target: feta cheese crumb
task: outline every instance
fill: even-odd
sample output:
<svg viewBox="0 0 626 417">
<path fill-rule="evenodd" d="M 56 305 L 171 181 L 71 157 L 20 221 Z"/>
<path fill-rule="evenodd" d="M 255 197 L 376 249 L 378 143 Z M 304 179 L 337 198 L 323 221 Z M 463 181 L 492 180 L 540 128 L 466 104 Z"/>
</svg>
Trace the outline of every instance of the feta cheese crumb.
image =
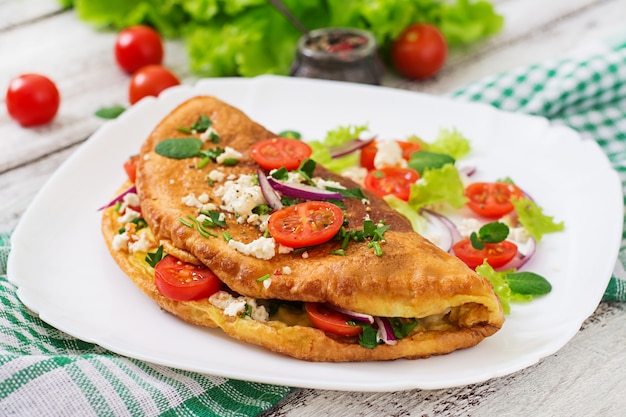
<svg viewBox="0 0 626 417">
<path fill-rule="evenodd" d="M 122 224 L 128 223 L 141 217 L 141 213 L 134 210 L 129 207 L 128 207 L 124 210 L 124 214 L 122 215 L 118 218 L 118 222 Z"/>
<path fill-rule="evenodd" d="M 242 174 L 235 180 L 228 180 L 214 192 L 216 195 L 222 198 L 222 209 L 237 215 L 239 223 L 245 223 L 248 217 L 252 215 L 252 211 L 257 205 L 265 204 L 265 200 L 259 186 L 255 182 L 255 175 Z"/>
<path fill-rule="evenodd" d="M 270 278 L 263 280 L 263 285 L 265 289 L 268 289 L 270 286 L 272 281 L 271 278 Z"/>
<path fill-rule="evenodd" d="M 464 218 L 457 224 L 457 228 L 462 237 L 468 238 L 473 232 L 479 233 L 478 232 L 482 225 L 481 222 L 476 219 L 472 218 Z"/>
<path fill-rule="evenodd" d="M 393 140 L 385 140 L 377 143 L 377 152 L 373 162 L 376 169 L 380 169 L 384 167 L 406 167 L 407 163 L 402 154 L 402 150 L 399 144 Z"/>
<path fill-rule="evenodd" d="M 269 314 L 264 306 L 259 306 L 254 298 L 241 296 L 236 298 L 226 291 L 218 291 L 209 297 L 209 302 L 216 307 L 224 310 L 224 314 L 229 316 L 238 317 L 245 313 L 247 305 L 251 308 L 251 313 L 250 318 L 260 322 L 265 322 L 269 318 Z"/>
<path fill-rule="evenodd" d="M 123 233 L 121 234 L 117 234 L 113 237 L 112 244 L 114 250 L 119 251 L 124 250 L 128 248 L 128 243 L 130 239 L 127 233 Z"/>
<path fill-rule="evenodd" d="M 212 170 L 207 176 L 208 179 L 215 182 L 219 182 L 223 181 L 226 176 L 226 174 L 220 171 L 216 170 Z"/>
<path fill-rule="evenodd" d="M 220 164 L 224 163 L 225 160 L 229 159 L 234 160 L 232 159 L 239 161 L 243 156 L 241 153 L 234 149 L 228 146 L 226 146 L 224 152 L 219 155 L 216 159 L 216 162 Z"/>
<path fill-rule="evenodd" d="M 229 240 L 228 245 L 229 247 L 234 249 L 243 254 L 253 256 L 259 259 L 268 260 L 275 256 L 275 242 L 273 238 L 261 237 L 247 244 L 237 241 L 233 239 Z"/>
<path fill-rule="evenodd" d="M 152 243 L 145 232 L 140 234 L 138 233 L 139 239 L 133 242 L 128 242 L 128 249 L 130 253 L 141 252 L 147 252 L 153 247 Z"/>
<path fill-rule="evenodd" d="M 289 266 L 283 266 L 281 270 L 282 274 L 287 275 L 291 274 L 292 270 Z"/>
</svg>

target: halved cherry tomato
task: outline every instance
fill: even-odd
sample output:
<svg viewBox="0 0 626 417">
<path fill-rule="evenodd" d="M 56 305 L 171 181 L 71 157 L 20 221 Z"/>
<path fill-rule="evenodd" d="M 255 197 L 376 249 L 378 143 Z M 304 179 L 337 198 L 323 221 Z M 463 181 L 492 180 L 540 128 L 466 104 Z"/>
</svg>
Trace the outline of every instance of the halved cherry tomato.
<svg viewBox="0 0 626 417">
<path fill-rule="evenodd" d="M 114 50 L 115 57 L 118 64 L 126 73 L 132 74 L 139 69 L 147 65 L 155 64 L 161 65 L 164 53 L 162 40 L 158 32 L 152 28 L 144 25 L 137 25 L 126 28 L 119 33 L 116 39 Z"/>
<path fill-rule="evenodd" d="M 179 301 L 187 301 L 207 298 L 219 290 L 223 284 L 219 279 L 208 267 L 190 264 L 182 261 L 171 255 L 167 255 L 155 266 L 155 283 L 160 293 L 168 298 Z"/>
<path fill-rule="evenodd" d="M 486 260 L 488 264 L 494 268 L 500 267 L 511 261 L 518 251 L 517 245 L 509 241 L 504 241 L 497 243 L 485 243 L 483 249 L 479 250 L 474 248 L 471 243 L 470 239 L 466 238 L 456 243 L 452 249 L 455 255 L 471 268 L 474 269 Z"/>
<path fill-rule="evenodd" d="M 251 156 L 260 166 L 266 169 L 277 169 L 283 167 L 289 170 L 297 169 L 304 160 L 310 157 L 313 149 L 307 144 L 299 140 L 279 137 L 260 141 L 254 144 L 251 149 Z"/>
<path fill-rule="evenodd" d="M 337 206 L 331 203 L 320 201 L 308 201 L 281 209 L 271 214 L 268 221 L 268 229 L 273 238 L 282 245 L 293 248 L 298 248 L 320 244 L 328 241 L 339 231 L 343 223 L 344 218 L 342 210 Z"/>
<path fill-rule="evenodd" d="M 405 201 L 409 199 L 411 184 L 415 183 L 419 178 L 419 173 L 413 169 L 396 167 L 381 168 L 383 169 L 369 171 L 365 178 L 364 183 L 365 187 L 380 197 L 384 197 L 385 195 L 392 194 Z"/>
<path fill-rule="evenodd" d="M 375 157 L 377 152 L 377 142 L 375 141 L 362 148 L 360 152 L 360 165 L 365 168 L 369 170 L 375 169 L 374 162 Z M 411 154 L 421 149 L 421 146 L 417 143 L 410 142 L 397 140 L 396 142 L 401 146 L 403 159 L 409 161 Z"/>
<path fill-rule="evenodd" d="M 470 184 L 466 189 L 465 194 L 469 200 L 467 204 L 470 209 L 482 216 L 495 218 L 500 217 L 512 211 L 514 207 L 511 201 L 512 196 L 520 198 L 524 196 L 523 192 L 516 186 L 512 184 L 495 182 L 494 183 L 480 182 Z"/>
<path fill-rule="evenodd" d="M 347 323 L 347 318 L 340 313 L 330 309 L 326 308 L 320 303 L 305 303 L 305 309 L 311 321 L 317 328 L 326 332 L 348 337 L 357 336 L 362 333 L 362 328 L 357 325 L 351 325 Z"/>
<path fill-rule="evenodd" d="M 131 156 L 129 159 L 124 162 L 123 167 L 126 173 L 129 180 L 133 183 L 135 183 L 136 179 L 137 163 L 139 157 L 136 154 L 135 156 Z"/>
<path fill-rule="evenodd" d="M 153 96 L 157 97 L 164 90 L 170 87 L 175 86 L 180 84 L 179 79 L 171 72 L 166 68 L 159 65 L 148 65 L 141 68 L 134 73 L 130 81 L 129 88 L 129 102 L 132 104 L 147 96 Z"/>
</svg>

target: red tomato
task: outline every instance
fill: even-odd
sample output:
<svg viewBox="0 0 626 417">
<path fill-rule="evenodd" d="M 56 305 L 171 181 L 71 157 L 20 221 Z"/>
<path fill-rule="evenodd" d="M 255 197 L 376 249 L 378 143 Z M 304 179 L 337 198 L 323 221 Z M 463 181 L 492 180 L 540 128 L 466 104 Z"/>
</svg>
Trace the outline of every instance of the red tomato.
<svg viewBox="0 0 626 417">
<path fill-rule="evenodd" d="M 158 96 L 164 89 L 181 84 L 176 76 L 167 69 L 159 65 L 148 65 L 135 72 L 130 80 L 129 91 L 129 102 L 132 104 L 147 96 Z"/>
<path fill-rule="evenodd" d="M 466 188 L 465 193 L 469 200 L 467 204 L 469 208 L 478 214 L 486 217 L 497 218 L 513 211 L 514 207 L 511 201 L 512 197 L 522 198 L 524 194 L 516 185 L 505 183 L 493 183 L 477 182 L 471 184 Z"/>
<path fill-rule="evenodd" d="M 369 170 L 375 169 L 374 161 L 377 151 L 377 142 L 375 141 L 362 148 L 360 152 L 360 165 L 365 168 Z M 399 144 L 402 150 L 403 158 L 408 161 L 412 153 L 420 150 L 421 146 L 417 143 L 410 142 L 397 140 L 396 142 Z"/>
<path fill-rule="evenodd" d="M 518 251 L 517 245 L 509 241 L 504 241 L 497 243 L 485 243 L 483 249 L 479 250 L 474 248 L 469 238 L 458 241 L 452 248 L 454 254 L 471 268 L 474 269 L 486 260 L 488 264 L 494 268 L 500 267 L 511 261 Z"/>
<path fill-rule="evenodd" d="M 155 30 L 147 26 L 141 25 L 127 27 L 119 33 L 116 40 L 114 51 L 116 60 L 119 66 L 126 72 L 130 74 L 145 66 L 154 64 L 161 65 L 163 56 L 163 44 L 159 33 Z"/>
<path fill-rule="evenodd" d="M 446 61 L 447 53 L 447 44 L 443 35 L 437 28 L 431 25 L 422 23 L 409 25 L 392 44 L 391 49 L 391 60 L 397 71 L 408 78 L 419 79 L 425 79 L 434 76 L 442 67 Z"/>
<path fill-rule="evenodd" d="M 339 231 L 343 223 L 344 218 L 342 210 L 337 206 L 331 203 L 320 201 L 308 201 L 278 210 L 271 214 L 268 221 L 268 229 L 273 238 L 282 245 L 293 248 L 298 248 L 320 244 L 328 241 Z"/>
<path fill-rule="evenodd" d="M 201 299 L 210 297 L 211 295 L 220 290 L 223 284 L 219 279 L 210 269 L 205 266 L 200 266 L 187 263 L 180 260 L 171 255 L 167 255 L 155 266 L 155 283 L 160 293 L 168 298 L 179 301 L 188 301 Z"/>
<path fill-rule="evenodd" d="M 304 160 L 310 157 L 312 150 L 310 146 L 300 140 L 277 137 L 271 139 L 263 140 L 258 142 L 253 145 L 250 152 L 253 159 L 262 167 L 266 169 L 277 169 L 283 167 L 289 170 L 297 169 Z"/>
<path fill-rule="evenodd" d="M 357 325 L 349 325 L 345 316 L 338 312 L 325 308 L 321 303 L 305 303 L 305 309 L 311 321 L 317 328 L 326 332 L 348 337 L 357 336 L 362 333 L 362 328 Z"/>
<path fill-rule="evenodd" d="M 125 161 L 123 166 L 128 178 L 131 182 L 135 183 L 136 179 L 137 162 L 139 157 L 136 154 L 135 156 L 131 156 L 128 160 Z"/>
<path fill-rule="evenodd" d="M 380 197 L 384 197 L 385 195 L 392 194 L 405 201 L 409 199 L 411 184 L 415 183 L 419 178 L 419 173 L 413 169 L 397 167 L 387 167 L 377 170 L 369 171 L 365 178 L 364 183 L 365 187 Z"/>
<path fill-rule="evenodd" d="M 58 110 L 60 103 L 60 95 L 55 83 L 45 76 L 37 74 L 23 74 L 11 81 L 6 94 L 6 104 L 9 115 L 21 125 L 25 127 L 40 125 L 50 122 L 55 116 Z"/>
</svg>

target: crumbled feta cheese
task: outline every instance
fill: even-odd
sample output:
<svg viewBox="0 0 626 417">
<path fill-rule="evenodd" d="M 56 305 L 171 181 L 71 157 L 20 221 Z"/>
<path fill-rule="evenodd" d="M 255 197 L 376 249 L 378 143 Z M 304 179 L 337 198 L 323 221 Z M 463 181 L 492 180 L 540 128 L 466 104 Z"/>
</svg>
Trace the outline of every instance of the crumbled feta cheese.
<svg viewBox="0 0 626 417">
<path fill-rule="evenodd" d="M 328 180 L 318 177 L 314 177 L 316 178 L 312 178 L 313 182 L 315 183 L 317 187 L 324 189 L 325 187 L 329 187 L 341 189 L 345 189 L 345 186 L 344 186 L 338 182 L 332 180 Z"/>
<path fill-rule="evenodd" d="M 228 241 L 228 246 L 246 255 L 250 255 L 260 259 L 268 260 L 274 257 L 276 244 L 273 238 L 261 237 L 247 244 L 232 239 Z"/>
<path fill-rule="evenodd" d="M 286 254 L 291 253 L 294 249 L 295 248 L 285 246 L 281 244 L 279 244 L 278 249 L 278 253 L 281 254 Z"/>
<path fill-rule="evenodd" d="M 198 208 L 202 207 L 203 203 L 200 200 L 200 199 L 195 196 L 195 193 L 191 193 L 181 198 L 181 202 L 187 206 L 188 207 L 194 207 Z"/>
<path fill-rule="evenodd" d="M 236 298 L 226 291 L 218 291 L 209 297 L 209 302 L 216 307 L 224 310 L 224 314 L 226 315 L 235 317 L 240 316 L 245 312 L 247 306 L 251 306 L 251 314 L 250 318 L 257 321 L 264 322 L 269 318 L 269 314 L 264 306 L 258 306 L 255 299 L 248 297 L 240 296 Z"/>
<path fill-rule="evenodd" d="M 478 232 L 482 225 L 481 222 L 474 218 L 464 218 L 457 224 L 457 228 L 462 237 L 468 238 L 473 232 L 479 233 Z"/>
<path fill-rule="evenodd" d="M 238 216 L 238 222 L 242 223 L 246 222 L 247 218 L 253 214 L 252 211 L 256 206 L 266 203 L 260 187 L 255 184 L 255 176 L 246 174 L 242 174 L 235 180 L 228 180 L 220 187 L 215 191 L 216 195 L 222 198 L 222 209 L 235 214 Z"/>
<path fill-rule="evenodd" d="M 226 174 L 218 170 L 212 170 L 207 176 L 208 179 L 215 182 L 219 182 L 223 181 L 226 176 Z"/>
<path fill-rule="evenodd" d="M 358 166 L 354 166 L 342 171 L 341 175 L 355 182 L 360 185 L 363 185 L 366 176 L 368 171 L 366 168 Z"/>
<path fill-rule="evenodd" d="M 268 289 L 271 285 L 272 281 L 271 278 L 270 278 L 263 280 L 263 285 L 265 289 Z"/>
<path fill-rule="evenodd" d="M 127 207 L 124 211 L 123 215 L 122 215 L 118 218 L 118 222 L 122 224 L 128 223 L 141 217 L 141 213 L 134 210 L 129 207 Z"/>
<path fill-rule="evenodd" d="M 212 138 L 212 136 L 219 136 L 216 130 L 211 126 L 208 129 L 201 133 L 200 137 L 199 138 L 204 141 L 206 141 Z"/>
<path fill-rule="evenodd" d="M 509 228 L 509 233 L 508 238 L 512 240 L 522 244 L 527 243 L 530 238 L 530 234 L 526 228 L 522 227 L 516 227 L 514 228 Z"/>
<path fill-rule="evenodd" d="M 407 164 L 403 157 L 400 145 L 395 140 L 385 140 L 377 143 L 377 151 L 374 160 L 374 165 L 377 170 L 384 167 L 393 167 L 397 166 L 401 167 L 405 167 Z"/>
<path fill-rule="evenodd" d="M 126 250 L 128 247 L 128 243 L 130 239 L 127 233 L 122 233 L 120 234 L 116 234 L 113 238 L 112 243 L 113 249 L 117 251 Z"/>
<path fill-rule="evenodd" d="M 241 153 L 234 149 L 228 146 L 226 146 L 224 152 L 219 155 L 216 159 L 216 162 L 220 164 L 224 163 L 224 161 L 228 159 L 235 160 L 239 161 L 243 156 Z"/>
<path fill-rule="evenodd" d="M 292 271 L 290 267 L 288 266 L 283 266 L 281 270 L 282 274 L 287 275 L 291 274 Z"/>
<path fill-rule="evenodd" d="M 218 209 L 217 205 L 213 203 L 205 203 L 207 204 L 203 204 L 201 208 L 202 211 L 217 211 Z M 220 214 L 223 215 L 223 213 Z"/>
<path fill-rule="evenodd" d="M 139 236 L 138 240 L 128 243 L 128 249 L 130 253 L 141 252 L 147 252 L 154 246 L 146 233 L 142 233 L 134 236 Z"/>
<path fill-rule="evenodd" d="M 308 251 L 303 251 L 301 257 L 304 259 L 308 259 L 309 256 Z"/>
</svg>

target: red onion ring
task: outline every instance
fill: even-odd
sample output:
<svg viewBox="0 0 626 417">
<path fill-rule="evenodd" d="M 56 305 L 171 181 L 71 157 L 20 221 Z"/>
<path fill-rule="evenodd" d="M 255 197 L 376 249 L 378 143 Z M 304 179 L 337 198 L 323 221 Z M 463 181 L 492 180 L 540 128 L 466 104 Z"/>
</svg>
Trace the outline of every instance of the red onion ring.
<svg viewBox="0 0 626 417">
<path fill-rule="evenodd" d="M 421 214 L 429 220 L 429 221 L 438 222 L 448 231 L 449 235 L 449 244 L 443 245 L 442 249 L 451 252 L 453 245 L 463 239 L 455 224 L 447 217 L 441 214 L 431 210 L 425 209 L 421 209 Z"/>
<path fill-rule="evenodd" d="M 518 270 L 528 262 L 536 252 L 536 243 L 535 239 L 531 237 L 529 240 L 528 249 L 526 253 L 522 253 L 518 250 L 517 254 L 515 255 L 513 259 L 506 264 L 502 266 L 494 269 L 500 271 L 504 271 L 514 269 Z"/>
<path fill-rule="evenodd" d="M 325 302 L 324 307 L 342 314 L 353 320 L 366 323 L 373 324 L 375 320 L 373 316 L 367 314 L 355 312 L 344 308 L 335 306 Z"/>
<path fill-rule="evenodd" d="M 279 210 L 283 208 L 283 205 L 281 201 L 280 197 L 276 191 L 272 187 L 269 182 L 267 177 L 261 170 L 257 170 L 258 182 L 262 192 L 263 196 L 270 207 L 275 210 Z"/>
<path fill-rule="evenodd" d="M 378 333 L 380 337 L 385 344 L 392 345 L 396 344 L 397 342 L 393 329 L 389 321 L 386 318 L 378 317 L 373 318 L 378 326 L 379 331 Z"/>
<path fill-rule="evenodd" d="M 134 185 L 116 197 L 104 206 L 100 207 L 98 211 L 108 208 L 112 206 L 118 202 L 123 201 L 123 198 L 128 194 L 132 193 L 136 193 L 136 186 Z"/>
<path fill-rule="evenodd" d="M 343 197 L 340 193 L 331 191 L 305 184 L 288 184 L 280 182 L 271 177 L 267 178 L 267 179 L 271 187 L 279 193 L 287 197 L 313 200 L 342 199 Z"/>
<path fill-rule="evenodd" d="M 347 155 L 360 149 L 366 146 L 374 141 L 375 137 L 367 139 L 363 139 L 357 138 L 343 144 L 337 147 L 330 149 L 331 156 L 333 159 Z"/>
</svg>

